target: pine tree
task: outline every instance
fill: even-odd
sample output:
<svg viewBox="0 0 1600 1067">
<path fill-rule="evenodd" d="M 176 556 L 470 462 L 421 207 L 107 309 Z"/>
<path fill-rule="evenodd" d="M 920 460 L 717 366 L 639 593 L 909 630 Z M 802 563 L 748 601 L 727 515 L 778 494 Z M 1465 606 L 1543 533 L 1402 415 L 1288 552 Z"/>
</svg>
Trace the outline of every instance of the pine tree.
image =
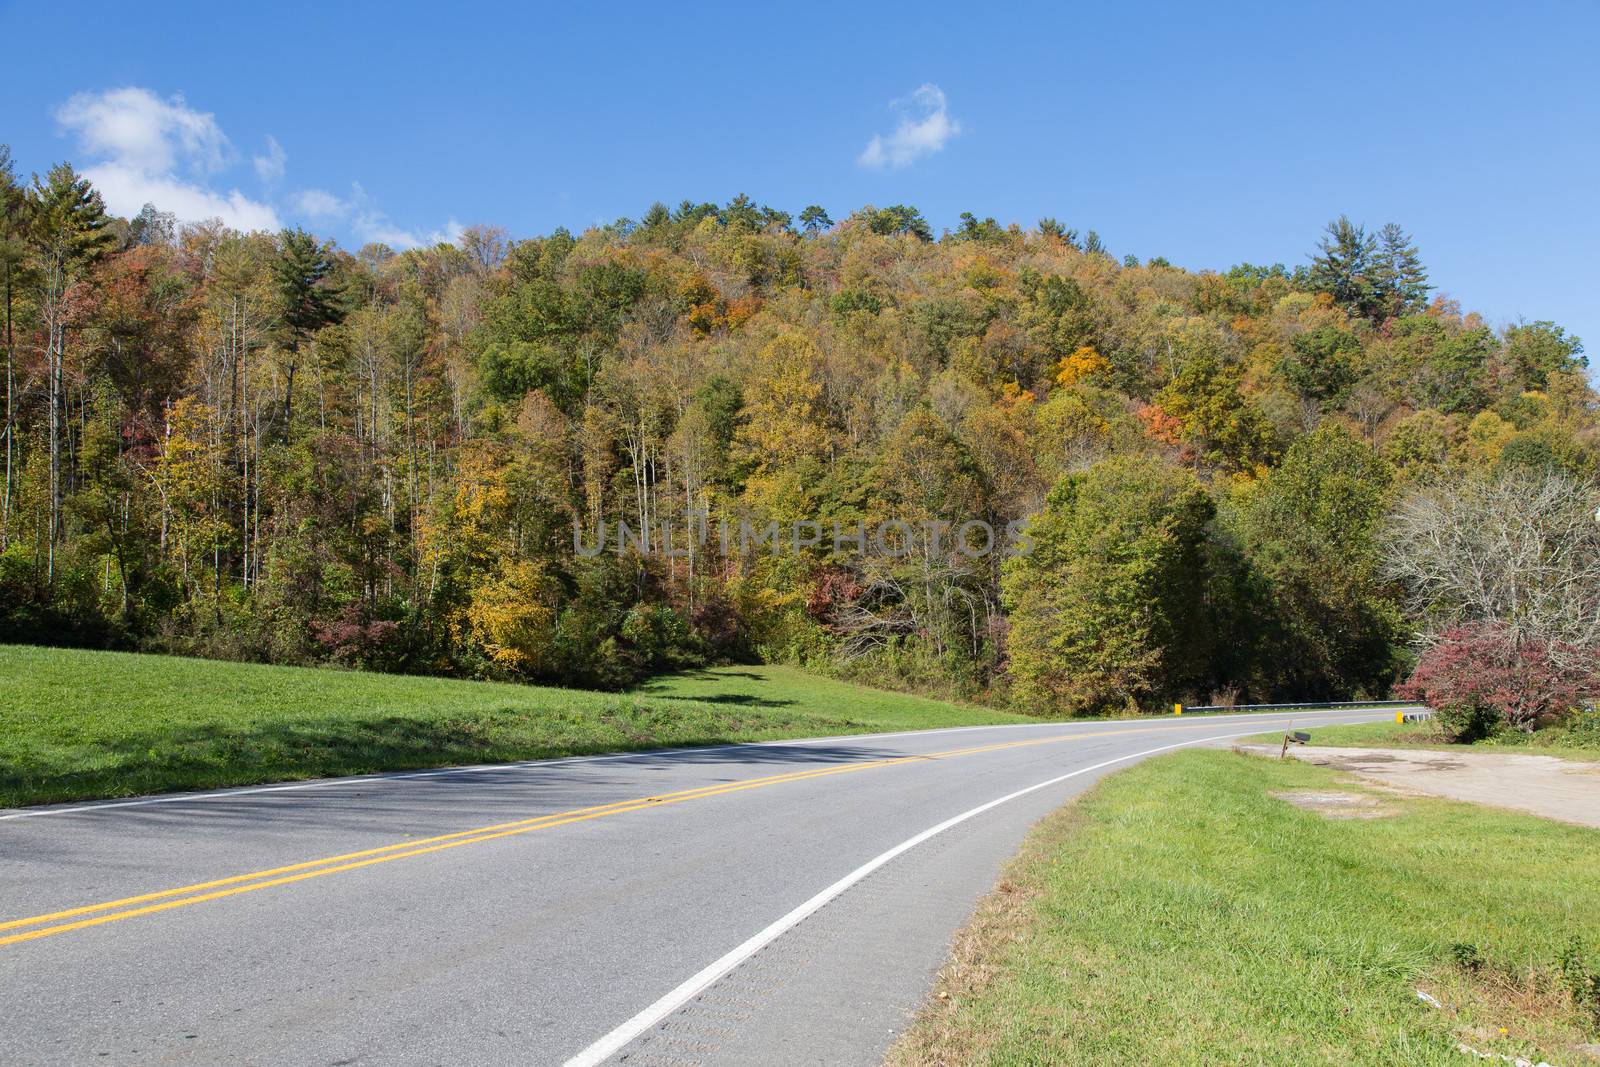
<svg viewBox="0 0 1600 1067">
<path fill-rule="evenodd" d="M 808 235 L 814 235 L 833 226 L 833 221 L 824 208 L 819 205 L 810 205 L 801 211 L 799 218 L 800 223 Z"/>
<path fill-rule="evenodd" d="M 1053 217 L 1044 217 L 1038 220 L 1037 227 L 1041 236 L 1058 240 L 1067 246 L 1075 249 L 1079 247 L 1079 232 L 1075 229 L 1069 228 Z"/>
<path fill-rule="evenodd" d="M 319 244 L 311 234 L 297 228 L 281 232 L 279 254 L 273 265 L 282 327 L 285 383 L 282 411 L 284 442 L 289 441 L 292 425 L 294 377 L 298 364 L 301 347 L 318 329 L 341 320 L 343 312 L 338 303 L 339 291 L 328 282 L 334 266 L 328 244 Z"/>
<path fill-rule="evenodd" d="M 1398 224 L 1388 223 L 1380 232 L 1377 242 L 1377 249 L 1372 259 L 1372 280 L 1373 300 L 1381 317 L 1398 317 L 1423 309 L 1429 289 L 1426 272 L 1421 262 L 1419 252 L 1411 238 Z"/>
<path fill-rule="evenodd" d="M 1372 269 L 1377 246 L 1374 238 L 1367 234 L 1363 226 L 1352 223 L 1348 216 L 1341 215 L 1337 220 L 1328 224 L 1325 237 L 1319 242 L 1320 254 L 1312 257 L 1310 280 L 1313 288 L 1328 293 L 1336 303 L 1356 314 L 1369 317 L 1374 307 Z"/>
</svg>

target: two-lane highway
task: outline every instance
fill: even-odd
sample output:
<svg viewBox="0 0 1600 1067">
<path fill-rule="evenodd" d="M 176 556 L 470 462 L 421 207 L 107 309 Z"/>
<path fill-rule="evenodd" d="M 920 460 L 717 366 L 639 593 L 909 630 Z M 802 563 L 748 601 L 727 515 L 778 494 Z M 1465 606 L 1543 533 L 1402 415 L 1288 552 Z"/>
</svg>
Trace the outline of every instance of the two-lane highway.
<svg viewBox="0 0 1600 1067">
<path fill-rule="evenodd" d="M 1149 755 L 1284 727 L 1374 720 L 1376 712 L 1294 713 L 1096 723 L 1050 723 L 744 745 L 412 773 L 0 813 L 0 1064 L 578 1064 L 873 1064 L 924 997 L 952 936 L 1035 820 L 1096 779 Z"/>
</svg>

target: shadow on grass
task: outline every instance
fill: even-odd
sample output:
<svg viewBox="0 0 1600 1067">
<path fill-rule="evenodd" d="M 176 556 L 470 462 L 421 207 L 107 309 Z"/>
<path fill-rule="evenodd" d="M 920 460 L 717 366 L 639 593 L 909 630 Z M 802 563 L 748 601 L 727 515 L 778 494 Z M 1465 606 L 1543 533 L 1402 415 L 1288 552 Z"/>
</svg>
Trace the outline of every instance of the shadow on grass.
<svg viewBox="0 0 1600 1067">
<path fill-rule="evenodd" d="M 768 681 L 767 676 L 751 671 L 745 670 L 697 668 L 688 668 L 645 681 L 634 687 L 633 692 L 655 694 L 668 688 L 670 679 L 687 679 L 699 681 L 724 681 L 730 679 L 742 679 L 758 681 Z"/>
<path fill-rule="evenodd" d="M 718 704 L 770 708 L 777 708 L 796 705 L 795 700 L 769 698 L 750 694 L 726 693 L 692 696 L 656 692 L 650 694 L 653 699 L 671 700 L 692 703 Z"/>
<path fill-rule="evenodd" d="M 668 768 L 696 764 L 811 764 L 876 759 L 899 753 L 863 746 L 746 744 L 782 733 L 845 733 L 870 727 L 844 718 L 786 714 L 741 715 L 738 706 L 773 708 L 781 703 L 727 694 L 728 699 L 695 701 L 703 706 L 693 712 L 619 704 L 598 715 L 532 718 L 508 710 L 467 717 L 428 719 L 402 717 L 260 722 L 233 726 L 206 724 L 130 732 L 116 738 L 51 747 L 44 756 L 0 761 L 0 807 L 210 789 L 309 779 L 526 761 L 627 751 L 627 767 Z M 419 781 L 467 785 L 502 779 L 511 767 L 491 767 Z M 463 798 L 477 805 L 482 797 Z"/>
</svg>

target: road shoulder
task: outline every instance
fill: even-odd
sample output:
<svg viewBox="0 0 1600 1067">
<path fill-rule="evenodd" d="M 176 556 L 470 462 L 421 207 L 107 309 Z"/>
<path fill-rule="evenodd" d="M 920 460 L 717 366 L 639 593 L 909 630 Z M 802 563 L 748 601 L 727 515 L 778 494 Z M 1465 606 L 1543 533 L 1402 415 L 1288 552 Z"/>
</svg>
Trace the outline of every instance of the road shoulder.
<svg viewBox="0 0 1600 1067">
<path fill-rule="evenodd" d="M 1600 1007 L 1575 995 L 1562 974 L 1600 969 L 1575 946 L 1600 944 L 1600 920 L 1583 903 L 1600 871 L 1593 830 L 1434 798 L 1379 793 L 1349 775 L 1295 761 L 1266 761 L 1228 752 L 1191 752 L 1154 760 L 1114 776 L 1040 824 L 958 939 L 929 1002 L 886 1061 L 894 1067 L 1045 1062 L 1460 1063 L 1464 1046 L 1496 1056 L 1584 1063 L 1581 1047 L 1600 1038 Z M 1347 818 L 1287 802 L 1295 792 L 1340 793 L 1378 799 L 1378 818 Z"/>
</svg>

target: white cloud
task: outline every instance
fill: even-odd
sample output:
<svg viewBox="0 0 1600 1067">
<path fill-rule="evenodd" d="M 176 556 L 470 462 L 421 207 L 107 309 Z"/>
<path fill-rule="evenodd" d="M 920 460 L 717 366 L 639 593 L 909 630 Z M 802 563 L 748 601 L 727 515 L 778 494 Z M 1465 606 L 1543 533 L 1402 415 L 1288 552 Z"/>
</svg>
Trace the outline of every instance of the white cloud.
<svg viewBox="0 0 1600 1067">
<path fill-rule="evenodd" d="M 394 225 L 384 213 L 375 211 L 357 215 L 353 222 L 354 231 L 365 241 L 385 244 L 398 251 L 421 247 L 430 247 L 439 243 L 454 244 L 459 241 L 463 227 L 456 219 L 450 219 L 442 226 L 426 233 L 402 228 Z"/>
<path fill-rule="evenodd" d="M 131 218 L 148 202 L 188 223 L 215 218 L 238 230 L 278 230 L 283 225 L 277 208 L 270 202 L 250 198 L 236 188 L 218 189 L 207 180 L 239 162 L 238 154 L 212 114 L 191 109 L 180 95 L 163 99 L 147 88 L 129 87 L 76 94 L 54 112 L 61 129 L 74 133 L 90 162 L 79 169 L 98 188 L 111 212 Z M 280 201 L 290 213 L 320 224 L 340 223 L 359 243 L 380 242 L 399 250 L 458 241 L 463 226 L 453 219 L 429 232 L 401 227 L 376 205 L 359 183 L 352 183 L 351 194 L 344 198 L 319 188 L 306 188 Z M 274 137 L 266 136 L 264 151 L 249 158 L 256 177 L 269 189 L 284 179 L 288 154 Z"/>
<path fill-rule="evenodd" d="M 457 243 L 463 226 L 452 218 L 443 226 L 425 233 L 399 226 L 376 204 L 359 182 L 353 182 L 349 198 L 341 198 L 322 189 L 310 188 L 299 191 L 293 198 L 293 206 L 297 212 L 313 220 L 346 222 L 360 243 L 381 243 L 399 251 L 442 243 Z"/>
<path fill-rule="evenodd" d="M 908 97 L 892 102 L 890 108 L 900 114 L 900 120 L 895 130 L 887 135 L 874 135 L 858 158 L 859 165 L 876 169 L 886 167 L 902 168 L 921 157 L 941 150 L 949 139 L 961 131 L 960 123 L 949 115 L 945 93 L 937 86 L 929 82 L 921 86 Z"/>
<path fill-rule="evenodd" d="M 148 202 L 188 223 L 217 218 L 238 230 L 277 229 L 280 221 L 272 205 L 249 199 L 235 188 L 224 192 L 210 187 L 202 179 L 229 166 L 235 157 L 230 143 L 211 114 L 191 110 L 180 95 L 163 100 L 146 88 L 128 87 L 97 93 L 76 93 L 54 115 L 61 128 L 75 133 L 84 152 L 99 159 L 81 169 L 101 193 L 110 211 L 131 218 Z"/>
<path fill-rule="evenodd" d="M 235 188 L 224 193 L 168 175 L 150 173 L 116 162 L 107 162 L 84 167 L 83 172 L 100 192 L 113 213 L 127 217 L 135 216 L 146 202 L 173 214 L 181 221 L 196 222 L 216 218 L 235 229 L 243 231 L 263 230 L 274 231 L 281 228 L 279 217 L 271 205 L 252 200 Z"/>
<path fill-rule="evenodd" d="M 293 199 L 293 205 L 298 212 L 313 219 L 335 219 L 343 217 L 348 211 L 347 205 L 336 196 L 321 189 L 310 188 L 298 192 Z"/>
<path fill-rule="evenodd" d="M 287 157 L 286 152 L 275 138 L 270 135 L 266 136 L 267 148 L 264 155 L 256 155 L 252 157 L 253 166 L 259 179 L 265 184 L 270 186 L 281 180 L 285 172 Z"/>
<path fill-rule="evenodd" d="M 173 170 L 180 150 L 188 164 L 209 172 L 222 168 L 231 153 L 230 144 L 211 114 L 190 110 L 180 95 L 164 102 L 148 89 L 129 87 L 97 93 L 77 93 L 56 111 L 56 119 L 63 127 L 77 131 L 85 149 L 153 173 Z"/>
</svg>

